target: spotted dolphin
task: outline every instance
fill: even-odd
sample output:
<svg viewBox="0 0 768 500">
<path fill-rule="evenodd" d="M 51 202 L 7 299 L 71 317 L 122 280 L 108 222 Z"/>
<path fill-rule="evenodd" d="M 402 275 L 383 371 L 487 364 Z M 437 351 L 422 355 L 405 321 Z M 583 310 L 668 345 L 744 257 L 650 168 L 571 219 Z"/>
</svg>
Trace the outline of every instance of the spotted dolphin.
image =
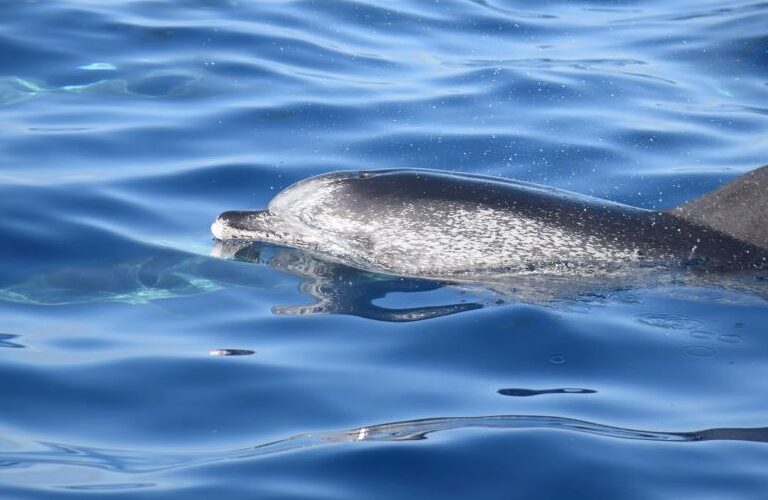
<svg viewBox="0 0 768 500">
<path fill-rule="evenodd" d="M 348 265 L 385 274 L 462 281 L 523 274 L 592 275 L 636 267 L 683 265 L 707 270 L 768 269 L 768 165 L 743 176 L 716 191 L 675 209 L 663 212 L 647 210 L 532 183 L 481 176 L 429 170 L 402 169 L 334 172 L 306 179 L 287 188 L 274 197 L 265 211 L 224 211 L 213 224 L 212 233 L 217 240 L 256 240 L 302 249 Z"/>
</svg>

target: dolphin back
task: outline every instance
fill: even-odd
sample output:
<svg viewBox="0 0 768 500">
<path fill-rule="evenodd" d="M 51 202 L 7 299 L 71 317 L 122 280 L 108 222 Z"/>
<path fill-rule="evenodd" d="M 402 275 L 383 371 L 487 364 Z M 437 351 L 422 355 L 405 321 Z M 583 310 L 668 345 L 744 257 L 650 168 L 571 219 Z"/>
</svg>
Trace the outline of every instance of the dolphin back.
<svg viewBox="0 0 768 500">
<path fill-rule="evenodd" d="M 734 180 L 717 190 L 671 210 L 667 213 L 697 225 L 713 229 L 744 242 L 763 248 L 768 250 L 768 164 Z"/>
</svg>

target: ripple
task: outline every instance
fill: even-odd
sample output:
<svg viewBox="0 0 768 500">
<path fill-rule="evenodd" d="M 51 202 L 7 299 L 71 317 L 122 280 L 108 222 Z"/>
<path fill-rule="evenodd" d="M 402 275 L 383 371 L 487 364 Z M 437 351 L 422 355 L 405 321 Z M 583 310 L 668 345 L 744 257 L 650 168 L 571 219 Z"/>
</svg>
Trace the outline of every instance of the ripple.
<svg viewBox="0 0 768 500">
<path fill-rule="evenodd" d="M 725 334 L 717 336 L 717 340 L 718 340 L 724 343 L 735 344 L 743 342 L 741 336 L 733 334 Z"/>
<path fill-rule="evenodd" d="M 24 348 L 24 345 L 17 342 L 11 340 L 18 338 L 19 335 L 10 334 L 6 333 L 0 333 L 0 348 Z"/>
<path fill-rule="evenodd" d="M 592 394 L 598 392 L 592 389 L 572 388 L 547 389 L 539 390 L 520 388 L 504 388 L 497 391 L 498 394 L 506 396 L 522 397 L 526 397 L 550 394 Z"/>
<path fill-rule="evenodd" d="M 703 331 L 692 331 L 694 332 L 690 332 L 690 336 L 697 339 L 704 340 L 708 340 L 712 338 L 713 334 L 709 332 Z"/>
<path fill-rule="evenodd" d="M 254 355 L 255 351 L 244 349 L 223 348 L 221 349 L 215 349 L 210 351 L 209 354 L 211 356 L 241 356 Z"/>
<path fill-rule="evenodd" d="M 689 21 L 710 18 L 714 18 L 718 21 L 736 15 L 764 11 L 768 8 L 768 3 L 762 2 L 751 2 L 741 2 L 741 5 L 737 5 L 725 7 L 713 7 L 697 9 L 698 8 L 691 9 L 684 13 L 668 14 L 657 16 L 648 16 L 633 18 L 628 21 L 635 22 L 643 20 Z"/>
<path fill-rule="evenodd" d="M 478 60 L 448 61 L 444 63 L 447 66 L 457 65 L 471 67 L 492 67 L 496 68 L 507 67 L 511 67 L 564 68 L 570 68 L 587 70 L 591 70 L 602 67 L 616 67 L 643 66 L 649 64 L 643 60 L 615 58 L 597 59 L 563 59 L 541 58 L 533 58 L 531 59 Z"/>
<path fill-rule="evenodd" d="M 700 330 L 702 326 L 702 322 L 694 318 L 688 316 L 671 313 L 648 313 L 638 316 L 637 321 L 642 324 L 666 330 Z"/>
<path fill-rule="evenodd" d="M 135 482 L 131 483 L 110 483 L 90 484 L 86 484 L 63 486 L 60 488 L 64 489 L 80 491 L 100 491 L 123 490 L 131 490 L 149 488 L 154 488 L 158 486 L 156 483 L 144 482 Z"/>
<path fill-rule="evenodd" d="M 682 349 L 686 354 L 692 357 L 701 358 L 706 358 L 715 357 L 716 351 L 710 347 L 698 345 L 689 345 L 691 346 L 686 346 Z"/>
<path fill-rule="evenodd" d="M 44 450 L 20 450 L 0 452 L 0 470 L 27 467 L 38 464 L 66 465 L 107 470 L 130 474 L 143 474 L 221 462 L 243 461 L 285 453 L 304 451 L 317 447 L 343 443 L 420 441 L 435 433 L 474 428 L 484 429 L 517 430 L 545 429 L 552 431 L 566 431 L 619 439 L 680 443 L 710 441 L 741 441 L 768 443 L 768 427 L 744 428 L 716 428 L 683 432 L 651 431 L 617 427 L 564 417 L 529 415 L 496 415 L 492 416 L 431 418 L 396 422 L 338 431 L 307 433 L 251 446 L 219 452 L 179 452 L 171 454 L 153 453 L 149 456 L 145 451 L 114 450 L 47 442 L 38 443 Z"/>
<path fill-rule="evenodd" d="M 504 496 L 513 483 L 523 497 L 567 497 L 574 487 L 586 497 L 621 497 L 631 476 L 639 498 L 761 496 L 768 482 L 761 469 L 765 428 L 729 428 L 669 433 L 666 429 L 761 423 L 767 345 L 757 332 L 766 324 L 765 280 L 709 275 L 696 282 L 649 273 L 596 284 L 592 281 L 523 280 L 498 291 L 369 274 L 284 249 L 234 251 L 232 260 L 213 258 L 209 223 L 224 208 L 263 209 L 275 192 L 302 178 L 340 169 L 436 168 L 522 179 L 655 210 L 669 209 L 762 164 L 767 156 L 765 2 L 575 3 L 555 0 L 537 4 L 496 0 L 413 0 L 117 1 L 4 2 L 0 27 L 0 235 L 0 348 L 5 434 L 0 445 L 5 497 L 100 495 L 201 497 L 324 496 L 338 498 L 426 496 Z M 576 405 L 592 422 L 560 416 L 491 415 L 510 405 Z M 213 470 L 177 471 L 180 477 L 135 475 L 210 464 Z M 322 466 L 306 469 L 313 451 L 328 444 Z M 451 436 L 428 445 L 414 441 L 453 429 Z M 699 447 L 692 443 L 707 440 L 753 441 Z M 651 439 L 658 445 L 626 447 L 626 439 Z M 551 463 L 552 443 L 568 468 Z M 420 481 L 392 483 L 417 469 Z M 525 381 L 526 387 L 502 387 L 503 381 Z M 436 414 L 447 418 L 394 421 Z M 248 354 L 209 358 L 209 352 Z M 247 462 L 288 453 L 277 461 Z M 606 424 L 632 421 L 634 429 Z"/>
</svg>

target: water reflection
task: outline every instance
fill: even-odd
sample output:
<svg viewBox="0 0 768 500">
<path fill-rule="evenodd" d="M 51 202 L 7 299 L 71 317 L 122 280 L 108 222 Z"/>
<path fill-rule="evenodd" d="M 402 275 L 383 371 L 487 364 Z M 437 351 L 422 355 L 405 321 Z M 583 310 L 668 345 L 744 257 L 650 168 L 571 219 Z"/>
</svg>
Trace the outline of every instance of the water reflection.
<svg viewBox="0 0 768 500">
<path fill-rule="evenodd" d="M 203 277 L 201 266 L 207 259 L 200 257 L 182 256 L 169 252 L 123 262 L 89 266 L 77 266 L 62 268 L 51 272 L 35 275 L 23 282 L 0 288 L 0 300 L 37 305 L 58 305 L 97 302 L 121 302 L 135 304 L 148 303 L 155 300 L 193 295 L 217 290 L 222 287 L 213 280 Z"/>
<path fill-rule="evenodd" d="M 105 262 L 88 266 L 76 266 L 54 269 L 31 276 L 21 282 L 0 286 L 0 301 L 37 305 L 58 305 L 112 302 L 135 304 L 147 304 L 158 300 L 178 298 L 208 293 L 235 285 L 272 292 L 275 285 L 274 277 L 266 275 L 255 265 L 249 272 L 225 260 L 213 259 L 171 250 L 166 250 L 115 262 Z M 274 314 L 294 315 L 315 314 L 342 314 L 383 321 L 398 322 L 418 321 L 481 308 L 485 304 L 452 297 L 445 299 L 456 303 L 420 305 L 411 302 L 425 299 L 407 296 L 407 307 L 386 307 L 375 303 L 393 292 L 411 293 L 435 291 L 444 288 L 445 284 L 433 281 L 378 275 L 324 260 L 302 251 L 254 243 L 238 244 L 217 244 L 214 254 L 230 259 L 261 264 L 302 278 L 299 290 L 315 301 L 310 304 L 274 306 Z M 0 336 L 0 346 L 5 346 L 4 339 Z"/>
<path fill-rule="evenodd" d="M 17 76 L 5 77 L 0 77 L 0 106 L 6 105 L 36 97 L 40 97 L 52 94 L 67 94 L 100 93 L 116 95 L 121 94 L 152 98 L 182 95 L 190 91 L 193 85 L 201 79 L 200 75 L 184 71 L 152 71 L 140 77 L 128 79 L 120 78 L 95 78 L 83 83 L 75 83 L 67 85 L 52 85 L 42 82 Z M 117 68 L 108 63 L 95 63 L 77 68 L 93 72 L 116 72 Z"/>
<path fill-rule="evenodd" d="M 326 445 L 363 442 L 392 442 L 425 440 L 431 434 L 456 430 L 477 428 L 482 429 L 522 430 L 541 429 L 593 435 L 616 439 L 652 441 L 673 443 L 711 441 L 740 441 L 760 443 L 768 443 L 768 427 L 740 428 L 714 428 L 692 431 L 675 432 L 624 428 L 565 417 L 542 415 L 491 415 L 464 417 L 443 417 L 401 421 L 337 431 L 304 433 L 244 448 L 210 452 L 148 453 L 136 450 L 118 450 L 49 442 L 15 444 L 13 449 L 0 452 L 0 471 L 23 468 L 44 464 L 93 468 L 123 473 L 144 474 L 182 467 L 197 466 L 227 461 L 242 461 L 315 448 Z"/>
<path fill-rule="evenodd" d="M 440 317 L 513 301 L 560 308 L 587 307 L 617 298 L 633 289 L 664 286 L 683 287 L 687 296 L 691 296 L 690 287 L 705 287 L 729 301 L 768 297 L 768 281 L 758 280 L 753 273 L 738 273 L 701 275 L 678 269 L 641 268 L 614 276 L 554 276 L 530 274 L 504 278 L 494 282 L 474 283 L 450 283 L 378 274 L 354 268 L 305 251 L 255 242 L 216 242 L 212 252 L 216 259 L 172 249 L 151 249 L 122 260 L 101 262 L 87 265 L 55 268 L 27 277 L 23 281 L 0 285 L 0 301 L 40 305 L 57 305 L 108 302 L 145 304 L 158 300 L 191 296 L 239 286 L 273 295 L 276 284 L 276 278 L 263 270 L 267 267 L 289 273 L 300 278 L 299 290 L 311 299 L 311 303 L 278 305 L 271 308 L 275 314 L 294 315 L 317 314 L 339 314 L 390 322 L 411 322 Z M 673 319 L 650 317 L 645 321 L 664 326 Z M 254 267 L 237 265 L 232 260 L 260 264 Z"/>
<path fill-rule="evenodd" d="M 312 314 L 340 314 L 391 322 L 407 322 L 429 319 L 481 308 L 485 305 L 478 302 L 460 302 L 442 305 L 428 305 L 403 308 L 388 308 L 376 305 L 375 301 L 395 292 L 423 292 L 437 290 L 447 285 L 435 281 L 388 276 L 363 271 L 341 264 L 325 260 L 303 251 L 251 242 L 217 242 L 213 253 L 217 256 L 242 261 L 263 264 L 301 277 L 300 291 L 316 300 L 313 304 L 276 306 L 272 309 L 275 314 L 297 315 Z"/>
<path fill-rule="evenodd" d="M 246 356 L 255 354 L 255 351 L 246 349 L 223 348 L 221 349 L 215 349 L 210 351 L 209 354 L 211 356 Z"/>
<path fill-rule="evenodd" d="M 12 341 L 12 339 L 15 339 L 19 336 L 17 335 L 5 333 L 0 333 L 0 348 L 22 348 L 26 347 L 22 344 Z"/>
<path fill-rule="evenodd" d="M 764 283 L 756 279 L 755 272 L 698 273 L 684 267 L 674 268 L 651 266 L 619 270 L 615 273 L 598 276 L 577 274 L 570 276 L 556 276 L 532 273 L 480 283 L 450 283 L 421 279 L 385 275 L 369 272 L 331 261 L 307 251 L 248 241 L 216 242 L 211 255 L 227 259 L 266 265 L 302 278 L 300 290 L 315 300 L 314 304 L 277 306 L 272 309 L 275 314 L 301 315 L 306 314 L 342 314 L 383 321 L 397 322 L 418 321 L 501 304 L 512 301 L 546 306 L 553 305 L 560 307 L 589 306 L 609 300 L 636 289 L 666 286 L 675 287 L 683 286 L 708 288 L 730 301 L 736 300 L 749 301 L 751 296 L 768 300 L 768 290 Z M 457 292 L 467 292 L 474 300 L 453 298 L 450 304 L 416 306 L 403 308 L 389 308 L 377 305 L 376 301 L 394 293 L 433 292 L 446 287 Z M 733 292 L 746 295 L 738 297 L 731 296 Z"/>
<path fill-rule="evenodd" d="M 563 388 L 539 390 L 520 388 L 505 388 L 497 391 L 498 394 L 506 396 L 522 397 L 526 397 L 549 394 L 592 394 L 597 392 L 596 390 L 579 388 Z"/>
</svg>

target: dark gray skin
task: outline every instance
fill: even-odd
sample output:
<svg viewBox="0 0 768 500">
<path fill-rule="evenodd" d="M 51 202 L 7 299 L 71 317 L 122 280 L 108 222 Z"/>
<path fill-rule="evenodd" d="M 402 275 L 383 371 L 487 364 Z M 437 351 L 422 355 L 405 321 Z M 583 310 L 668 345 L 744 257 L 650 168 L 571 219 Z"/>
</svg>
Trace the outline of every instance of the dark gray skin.
<svg viewBox="0 0 768 500">
<path fill-rule="evenodd" d="M 332 173 L 304 180 L 282 191 L 264 212 L 235 211 L 222 213 L 211 228 L 217 238 L 265 241 L 307 250 L 355 267 L 389 274 L 464 281 L 482 280 L 498 276 L 529 274 L 590 275 L 608 273 L 637 266 L 650 267 L 683 264 L 707 271 L 718 270 L 761 269 L 768 267 L 768 234 L 763 223 L 768 215 L 764 194 L 768 191 L 768 168 L 764 167 L 703 198 L 669 212 L 650 211 L 533 184 L 479 176 L 422 170 L 392 170 Z"/>
<path fill-rule="evenodd" d="M 672 210 L 671 214 L 701 226 L 712 228 L 732 237 L 758 246 L 764 249 L 768 247 L 768 165 L 747 173 L 717 190 Z"/>
</svg>

